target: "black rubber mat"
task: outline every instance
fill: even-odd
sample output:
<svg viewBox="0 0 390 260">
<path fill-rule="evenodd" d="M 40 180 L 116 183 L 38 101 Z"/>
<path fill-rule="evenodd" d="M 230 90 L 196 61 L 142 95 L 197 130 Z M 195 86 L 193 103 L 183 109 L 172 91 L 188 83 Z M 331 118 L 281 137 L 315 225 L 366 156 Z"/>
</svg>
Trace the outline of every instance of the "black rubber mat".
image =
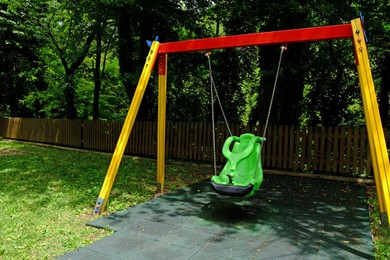
<svg viewBox="0 0 390 260">
<path fill-rule="evenodd" d="M 86 247 L 64 255 L 59 259 L 233 259 L 373 259 L 373 247 L 364 185 L 354 183 L 320 180 L 308 178 L 266 175 L 259 191 L 252 198 L 242 198 L 222 196 L 213 192 L 209 181 L 202 182 L 148 201 L 117 213 L 92 221 L 89 225 L 99 228 L 108 228 L 116 232 L 115 233 Z"/>
</svg>

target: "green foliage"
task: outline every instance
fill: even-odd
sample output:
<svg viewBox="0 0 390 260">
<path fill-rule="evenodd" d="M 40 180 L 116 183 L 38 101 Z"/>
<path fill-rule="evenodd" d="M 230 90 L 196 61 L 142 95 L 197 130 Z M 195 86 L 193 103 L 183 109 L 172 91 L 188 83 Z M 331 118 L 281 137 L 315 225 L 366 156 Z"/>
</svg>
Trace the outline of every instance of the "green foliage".
<svg viewBox="0 0 390 260">
<path fill-rule="evenodd" d="M 117 58 L 111 53 L 109 53 L 104 65 L 104 70 L 101 75 L 102 81 L 102 85 L 100 91 L 99 110 L 100 118 L 115 120 L 120 120 L 126 117 L 129 106 L 129 102 L 125 97 L 126 93 L 122 83 L 119 71 L 119 63 Z M 89 67 L 85 68 L 83 66 L 82 71 L 85 73 L 78 78 L 83 78 L 85 82 L 84 83 L 78 82 L 77 87 L 78 90 L 77 95 L 78 99 L 81 98 L 85 101 L 80 103 L 85 105 L 83 106 L 84 110 L 78 113 L 78 118 L 83 118 L 92 119 L 92 115 L 93 87 L 93 73 L 90 71 L 94 68 Z M 86 64 L 92 64 L 94 57 L 86 57 Z M 89 90 L 85 90 L 86 84 L 90 84 Z"/>
<path fill-rule="evenodd" d="M 64 88 L 63 90 L 64 85 L 62 83 L 64 80 L 64 69 L 58 59 L 57 60 L 53 49 L 49 48 L 41 48 L 39 56 L 42 62 L 45 66 L 41 68 L 43 71 L 44 79 L 47 84 L 47 88 L 45 89 L 32 88 L 29 92 L 20 102 L 27 106 L 32 111 L 34 111 L 34 117 L 58 118 L 62 118 L 66 116 L 65 105 L 65 98 L 63 94 Z"/>
<path fill-rule="evenodd" d="M 210 89 L 209 80 L 209 75 L 206 69 L 201 65 L 194 70 L 187 67 L 181 69 L 182 72 L 186 71 L 186 73 L 180 74 L 186 76 L 182 78 L 174 77 L 174 81 L 170 86 L 170 90 L 168 94 L 168 105 L 167 109 L 168 113 L 168 120 L 177 121 L 181 120 L 186 121 L 201 121 L 209 115 L 210 106 L 209 87 Z M 177 109 L 179 107 L 182 109 Z"/>
<path fill-rule="evenodd" d="M 27 6 L 21 5 L 12 1 L 3 1 L 0 5 L 0 37 L 3 41 L 0 45 L 0 80 L 1 84 L 0 93 L 0 113 L 9 116 L 17 116 L 19 115 L 30 116 L 29 112 L 23 104 L 18 101 L 33 87 L 44 87 L 42 79 L 41 71 L 38 66 L 37 49 L 42 46 L 43 42 L 39 35 L 33 35 L 33 29 L 26 31 L 26 23 L 34 16 L 40 15 L 34 9 L 30 12 Z"/>
<path fill-rule="evenodd" d="M 159 35 L 162 42 L 317 26 L 346 23 L 358 16 L 358 11 L 362 11 L 365 16 L 365 26 L 369 39 L 370 61 L 377 91 L 380 110 L 384 125 L 390 127 L 390 74 L 388 42 L 390 29 L 389 6 L 385 0 L 373 3 L 360 0 L 351 2 L 327 1 L 251 1 L 240 2 L 229 0 L 210 1 L 206 0 L 172 1 L 109 0 L 66 2 L 55 0 L 30 0 L 26 2 L 9 0 L 2 1 L 0 16 L 0 37 L 4 39 L 0 46 L 0 78 L 2 86 L 0 90 L 0 115 L 47 117 L 67 117 L 90 118 L 96 114 L 103 119 L 123 119 L 136 87 L 148 48 L 144 42 Z M 353 53 L 350 42 L 336 40 L 323 42 L 291 44 L 284 56 L 274 105 L 271 116 L 271 123 L 325 125 L 360 125 L 364 123 Z M 231 122 L 264 122 L 271 94 L 280 46 L 265 46 L 258 48 L 239 48 L 212 52 L 214 78 L 219 89 L 225 112 Z M 168 74 L 168 118 L 174 120 L 210 120 L 209 86 L 207 60 L 202 53 L 170 55 Z M 151 120 L 156 119 L 157 107 L 157 78 L 154 74 L 141 105 L 138 119 Z M 221 121 L 221 113 L 216 109 L 217 118 Z M 99 102 L 97 107 L 92 102 Z"/>
<path fill-rule="evenodd" d="M 355 66 L 353 54 L 350 44 L 345 41 L 334 41 L 328 42 L 313 43 L 310 47 L 310 53 L 315 54 L 310 56 L 311 66 L 309 73 L 305 81 L 306 83 L 302 102 L 303 106 L 307 108 L 301 117 L 305 122 L 306 125 L 346 125 L 355 126 L 364 124 L 363 113 L 361 103 L 360 89 L 358 83 L 358 77 Z M 322 55 L 328 53 L 333 55 Z"/>
<path fill-rule="evenodd" d="M 249 122 L 249 121 L 252 116 L 252 112 L 253 108 L 257 105 L 258 97 L 258 90 L 252 86 L 258 86 L 261 78 L 260 75 L 260 68 L 255 68 L 254 70 L 246 73 L 245 77 L 240 84 L 240 86 L 244 101 L 245 101 L 245 105 L 241 106 L 240 106 L 238 111 L 240 120 L 243 125 L 246 126 Z"/>
</svg>

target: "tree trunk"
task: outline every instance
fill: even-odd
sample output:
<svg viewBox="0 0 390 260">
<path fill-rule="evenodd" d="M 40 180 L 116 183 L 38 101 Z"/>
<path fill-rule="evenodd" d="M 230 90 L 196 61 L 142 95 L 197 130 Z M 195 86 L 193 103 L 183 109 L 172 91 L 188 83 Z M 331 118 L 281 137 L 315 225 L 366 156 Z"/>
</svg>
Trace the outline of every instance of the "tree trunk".
<svg viewBox="0 0 390 260">
<path fill-rule="evenodd" d="M 64 92 L 66 103 L 66 114 L 68 119 L 74 119 L 77 117 L 77 113 L 75 105 L 75 90 L 74 73 L 70 73 L 66 75 L 65 85 Z"/>
<path fill-rule="evenodd" d="M 276 95 L 280 97 L 275 99 L 279 102 L 275 102 L 275 107 L 273 108 L 279 117 L 279 123 L 290 125 L 295 125 L 299 124 L 299 119 L 302 112 L 301 108 L 301 104 L 303 97 L 303 86 L 304 86 L 302 74 L 297 73 L 294 69 L 294 65 L 289 62 L 285 62 L 284 67 L 284 75 L 278 83 L 276 87 Z"/>
<path fill-rule="evenodd" d="M 93 111 L 93 120 L 98 120 L 99 118 L 99 103 L 101 84 L 101 73 L 100 69 L 101 65 L 102 43 L 102 27 L 100 22 L 98 22 L 98 26 L 96 38 L 96 45 L 97 43 L 96 52 L 96 63 L 94 69 L 94 90 Z"/>
<path fill-rule="evenodd" d="M 129 7 L 127 8 L 121 8 L 118 21 L 118 28 L 119 44 L 118 49 L 120 69 L 121 74 L 122 78 L 122 82 L 124 85 L 128 99 L 131 101 L 133 97 L 135 90 L 136 85 L 133 82 L 132 78 L 132 74 L 135 70 L 134 61 L 134 45 L 133 41 L 132 18 L 132 14 Z"/>
<path fill-rule="evenodd" d="M 390 54 L 387 53 L 381 62 L 381 86 L 380 91 L 378 96 L 379 102 L 379 106 L 380 114 L 383 126 L 389 128 L 390 128 L 390 117 L 389 113 L 390 109 Z"/>
<path fill-rule="evenodd" d="M 83 47 L 80 52 L 75 55 L 75 59 L 70 63 L 70 57 L 67 57 L 65 49 L 58 43 L 53 33 L 49 30 L 47 33 L 52 43 L 55 47 L 58 53 L 60 59 L 65 71 L 65 81 L 64 94 L 66 102 L 66 114 L 68 119 L 74 119 L 77 117 L 77 113 L 75 105 L 75 88 L 76 86 L 74 78 L 77 70 L 80 67 L 88 53 L 90 46 L 96 35 L 97 25 L 98 24 L 94 24 L 90 33 L 85 40 Z"/>
</svg>

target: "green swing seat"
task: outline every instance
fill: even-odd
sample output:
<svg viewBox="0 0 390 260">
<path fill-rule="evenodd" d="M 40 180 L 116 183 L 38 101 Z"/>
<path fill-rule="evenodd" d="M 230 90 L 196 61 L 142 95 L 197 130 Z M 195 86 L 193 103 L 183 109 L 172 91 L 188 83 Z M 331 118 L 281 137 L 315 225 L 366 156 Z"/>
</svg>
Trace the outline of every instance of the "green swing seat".
<svg viewBox="0 0 390 260">
<path fill-rule="evenodd" d="M 222 195 L 245 197 L 243 196 L 251 197 L 255 191 L 259 189 L 263 179 L 263 173 L 261 163 L 260 150 L 261 143 L 266 139 L 249 133 L 245 133 L 239 136 L 241 137 L 233 136 L 229 137 L 225 142 L 222 150 L 223 154 L 228 160 L 220 174 L 212 177 L 211 182 L 214 191 Z M 234 141 L 232 151 L 230 151 L 230 147 Z"/>
</svg>

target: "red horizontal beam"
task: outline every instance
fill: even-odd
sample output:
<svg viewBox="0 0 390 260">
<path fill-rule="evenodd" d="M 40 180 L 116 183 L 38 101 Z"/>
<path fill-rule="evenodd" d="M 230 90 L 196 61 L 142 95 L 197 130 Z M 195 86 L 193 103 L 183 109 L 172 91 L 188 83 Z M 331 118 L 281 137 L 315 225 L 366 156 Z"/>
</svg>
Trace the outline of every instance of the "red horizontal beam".
<svg viewBox="0 0 390 260">
<path fill-rule="evenodd" d="M 175 53 L 196 51 L 218 49 L 232 48 L 237 47 L 254 46 L 300 42 L 316 41 L 338 39 L 351 38 L 353 37 L 351 24 L 346 24 L 344 25 L 337 25 L 288 30 L 256 33 L 230 36 L 211 38 L 199 39 L 173 42 L 161 43 L 159 49 L 159 53 Z"/>
</svg>

